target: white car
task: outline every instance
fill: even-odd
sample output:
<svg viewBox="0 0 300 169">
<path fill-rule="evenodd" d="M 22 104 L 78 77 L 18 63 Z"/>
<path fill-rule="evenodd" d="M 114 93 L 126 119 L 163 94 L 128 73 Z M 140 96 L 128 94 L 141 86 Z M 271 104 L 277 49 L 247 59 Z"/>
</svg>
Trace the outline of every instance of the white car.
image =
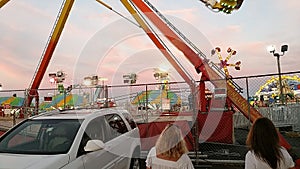
<svg viewBox="0 0 300 169">
<path fill-rule="evenodd" d="M 77 110 L 55 111 L 41 114 L 25 120 L 14 127 L 0 137 L 0 169 L 91 169 L 117 169 L 140 168 L 140 142 L 139 131 L 136 124 L 133 120 L 131 115 L 125 110 L 121 110 L 117 108 L 109 108 L 105 109 L 85 109 Z"/>
</svg>

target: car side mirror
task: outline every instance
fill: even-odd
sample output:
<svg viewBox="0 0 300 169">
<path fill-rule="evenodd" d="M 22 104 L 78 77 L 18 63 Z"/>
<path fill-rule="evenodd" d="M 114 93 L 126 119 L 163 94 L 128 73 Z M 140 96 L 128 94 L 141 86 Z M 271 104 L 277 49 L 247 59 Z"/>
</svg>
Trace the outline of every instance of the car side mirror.
<svg viewBox="0 0 300 169">
<path fill-rule="evenodd" d="M 103 149 L 105 148 L 105 143 L 104 145 L 103 141 L 99 140 L 89 140 L 84 148 L 85 151 L 87 152 L 91 152 Z"/>
</svg>

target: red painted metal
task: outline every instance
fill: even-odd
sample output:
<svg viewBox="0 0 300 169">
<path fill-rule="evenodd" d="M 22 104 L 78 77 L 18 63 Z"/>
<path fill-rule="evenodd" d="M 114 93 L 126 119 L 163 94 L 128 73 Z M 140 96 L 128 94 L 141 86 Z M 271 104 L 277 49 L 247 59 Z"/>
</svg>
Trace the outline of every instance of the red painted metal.
<svg viewBox="0 0 300 169">
<path fill-rule="evenodd" d="M 37 91 L 40 85 L 45 73 L 51 59 L 54 51 L 56 47 L 65 24 L 68 17 L 71 9 L 74 2 L 74 0 L 67 0 L 65 3 L 60 16 L 54 30 L 45 52 L 45 53 L 40 64 L 34 77 L 33 76 L 33 81 L 30 87 L 26 102 L 26 107 L 29 107 L 33 99 L 33 97 L 36 97 L 38 101 L 38 93 Z"/>
<path fill-rule="evenodd" d="M 133 3 L 149 18 L 156 27 L 160 29 L 160 30 L 166 37 L 172 43 L 181 51 L 182 51 L 186 58 L 194 65 L 197 72 L 202 72 L 203 75 L 207 77 L 209 77 L 205 69 L 205 66 L 203 62 L 199 56 L 187 45 L 182 41 L 180 37 L 175 33 L 158 17 L 143 1 L 139 0 L 132 0 Z"/>
<path fill-rule="evenodd" d="M 248 101 L 244 98 L 237 92 L 229 81 L 225 82 L 219 80 L 223 79 L 205 62 L 203 62 L 201 58 L 184 42 L 178 36 L 174 31 L 169 28 L 167 24 L 164 23 L 160 17 L 155 14 L 142 0 L 132 0 L 135 6 L 141 10 L 144 14 L 164 35 L 173 45 L 183 52 L 186 58 L 194 65 L 197 72 L 202 72 L 202 78 L 209 80 L 214 84 L 215 88 L 221 88 L 227 89 L 227 99 L 229 99 L 228 103 L 232 103 L 242 112 L 245 117 L 249 118 L 252 123 L 258 118 L 262 116 L 256 109 L 249 105 Z M 291 145 L 285 140 L 281 134 L 279 134 L 281 139 L 280 138 L 281 145 L 287 149 L 291 149 Z M 202 83 L 199 93 L 202 93 L 200 96 L 201 101 L 203 101 L 203 96 L 203 92 L 205 92 L 205 87 Z M 199 110 L 204 110 L 204 103 L 200 103 Z M 250 113 L 248 113 L 250 109 Z"/>
</svg>

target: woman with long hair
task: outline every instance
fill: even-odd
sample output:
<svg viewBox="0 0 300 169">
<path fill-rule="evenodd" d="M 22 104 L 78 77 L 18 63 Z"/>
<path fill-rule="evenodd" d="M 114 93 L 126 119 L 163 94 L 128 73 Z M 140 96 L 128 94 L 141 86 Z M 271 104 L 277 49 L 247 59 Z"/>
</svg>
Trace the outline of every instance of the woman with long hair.
<svg viewBox="0 0 300 169">
<path fill-rule="evenodd" d="M 289 154 L 286 149 L 280 146 L 278 133 L 272 121 L 267 118 L 263 117 L 256 120 L 252 126 L 248 135 L 246 143 L 249 149 L 246 155 L 245 162 L 245 169 L 288 169 L 294 167 L 294 163 L 292 158 Z"/>
<path fill-rule="evenodd" d="M 147 157 L 146 162 L 147 169 L 194 169 L 193 165 L 188 155 L 187 156 L 188 150 L 180 129 L 176 125 L 172 124 L 168 124 L 162 132 L 159 137 L 155 145 L 149 152 Z"/>
</svg>

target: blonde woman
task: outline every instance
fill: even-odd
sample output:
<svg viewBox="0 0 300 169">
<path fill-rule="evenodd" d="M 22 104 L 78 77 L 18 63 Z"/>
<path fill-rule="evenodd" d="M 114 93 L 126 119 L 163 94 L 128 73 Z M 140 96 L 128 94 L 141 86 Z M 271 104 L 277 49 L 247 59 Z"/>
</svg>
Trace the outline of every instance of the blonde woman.
<svg viewBox="0 0 300 169">
<path fill-rule="evenodd" d="M 160 135 L 156 143 L 155 147 L 154 147 L 150 150 L 146 160 L 146 163 L 147 169 L 194 169 L 193 165 L 188 155 L 187 154 L 188 150 L 186 146 L 186 144 L 183 138 L 181 131 L 177 126 L 173 124 L 168 124 L 165 128 Z"/>
</svg>

